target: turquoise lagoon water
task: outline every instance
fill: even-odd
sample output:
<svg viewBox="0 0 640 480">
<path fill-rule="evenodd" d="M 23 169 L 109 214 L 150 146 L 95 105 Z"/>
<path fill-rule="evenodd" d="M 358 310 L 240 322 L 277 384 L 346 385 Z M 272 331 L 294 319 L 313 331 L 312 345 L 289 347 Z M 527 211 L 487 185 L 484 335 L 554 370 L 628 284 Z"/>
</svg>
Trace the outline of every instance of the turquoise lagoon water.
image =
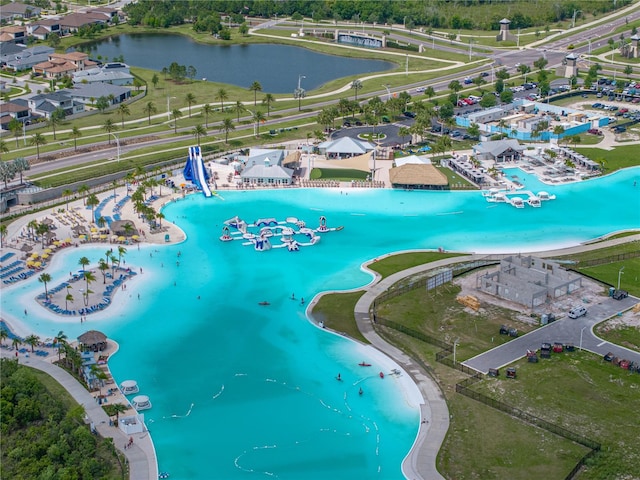
<svg viewBox="0 0 640 480">
<path fill-rule="evenodd" d="M 159 469 L 178 479 L 242 478 L 252 474 L 288 479 L 402 478 L 401 463 L 414 442 L 420 419 L 415 395 L 390 375 L 380 380 L 378 372 L 394 366 L 367 348 L 316 327 L 306 319 L 305 308 L 297 299 L 304 297 L 307 303 L 322 290 L 355 288 L 371 282 L 371 276 L 359 269 L 363 261 L 394 251 L 438 248 L 482 252 L 518 252 L 573 245 L 618 230 L 640 227 L 640 187 L 634 187 L 640 168 L 633 168 L 602 178 L 569 185 L 544 187 L 559 197 L 537 209 L 487 203 L 478 192 L 420 192 L 416 191 L 311 189 L 221 192 L 225 200 L 194 195 L 166 207 L 163 214 L 185 230 L 188 240 L 178 245 L 129 248 L 125 264 L 143 272 L 118 294 L 109 310 L 89 317 L 87 324 L 55 318 L 32 304 L 42 287 L 36 280 L 2 290 L 2 314 L 20 334 L 38 333 L 43 339 L 63 330 L 71 339 L 91 328 L 99 329 L 120 343 L 120 350 L 109 362 L 116 380 L 135 379 L 154 407 L 144 413 L 157 450 Z M 264 217 L 297 217 L 314 228 L 323 214 L 329 227 L 344 226 L 342 231 L 324 233 L 319 244 L 292 253 L 283 248 L 259 253 L 237 241 L 226 243 L 218 241 L 224 221 L 236 215 L 250 223 Z M 106 248 L 86 246 L 56 255 L 49 269 L 54 285 L 76 269 L 79 256 L 87 255 L 96 264 Z M 374 364 L 370 369 L 357 366 L 362 359 Z M 30 305 L 28 319 L 23 314 L 24 305 Z M 340 372 L 344 382 L 334 380 Z"/>
</svg>

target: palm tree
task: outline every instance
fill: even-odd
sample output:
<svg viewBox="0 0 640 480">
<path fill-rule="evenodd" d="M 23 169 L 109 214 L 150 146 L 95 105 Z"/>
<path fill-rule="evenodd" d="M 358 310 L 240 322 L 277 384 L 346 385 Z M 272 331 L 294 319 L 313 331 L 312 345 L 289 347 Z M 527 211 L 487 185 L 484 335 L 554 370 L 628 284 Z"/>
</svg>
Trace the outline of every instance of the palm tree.
<svg viewBox="0 0 640 480">
<path fill-rule="evenodd" d="M 82 134 L 80 130 L 77 126 L 74 126 L 70 134 L 71 136 L 74 140 L 74 151 L 77 151 L 77 139 L 82 136 Z"/>
<path fill-rule="evenodd" d="M 5 236 L 6 238 L 7 230 L 7 225 L 5 224 L 0 224 L 0 248 L 4 247 L 3 243 Z"/>
<path fill-rule="evenodd" d="M 95 275 L 90 271 L 84 271 L 83 273 L 83 277 L 85 281 L 86 289 L 84 293 L 84 298 L 85 306 L 88 306 L 88 300 L 89 294 L 94 292 L 89 290 L 89 285 L 96 280 Z"/>
<path fill-rule="evenodd" d="M 212 112 L 213 114 L 213 109 L 210 104 L 204 104 L 202 108 L 202 112 L 204 113 L 205 117 L 205 128 L 208 128 L 208 117 Z"/>
<path fill-rule="evenodd" d="M 159 226 L 161 229 L 162 225 L 162 219 L 166 217 L 165 216 L 162 212 L 158 212 L 156 215 L 156 218 L 159 219 Z"/>
<path fill-rule="evenodd" d="M 55 346 L 56 344 L 58 349 L 59 361 L 60 359 L 60 347 L 65 344 L 68 337 L 64 333 L 63 331 L 59 331 L 57 335 L 54 337 L 53 342 Z"/>
<path fill-rule="evenodd" d="M 108 138 L 108 143 L 110 146 L 110 140 L 111 134 L 112 132 L 117 130 L 117 127 L 110 118 L 107 118 L 104 123 L 102 127 L 103 130 L 107 132 Z"/>
<path fill-rule="evenodd" d="M 85 183 L 78 188 L 78 193 L 82 195 L 83 199 L 83 205 L 87 206 L 86 205 L 86 195 L 89 191 L 89 188 Z"/>
<path fill-rule="evenodd" d="M 196 136 L 197 145 L 200 146 L 200 138 L 207 135 L 207 131 L 201 124 L 197 124 L 191 131 L 192 135 Z"/>
<path fill-rule="evenodd" d="M 177 133 L 177 119 L 182 117 L 182 112 L 177 108 L 176 108 L 172 110 L 171 114 L 174 120 L 174 133 Z"/>
<path fill-rule="evenodd" d="M 95 223 L 94 215 L 94 211 L 95 207 L 99 205 L 100 202 L 98 198 L 95 194 L 91 194 L 87 199 L 87 205 L 91 207 L 91 223 Z"/>
<path fill-rule="evenodd" d="M 192 93 L 188 93 L 185 98 L 185 99 L 188 104 L 189 114 L 189 118 L 191 118 L 191 105 L 195 103 L 196 99 L 195 95 Z"/>
<path fill-rule="evenodd" d="M 119 246 L 118 249 L 118 264 L 120 264 L 122 259 L 125 255 L 127 253 L 127 249 L 125 247 L 121 246 Z"/>
<path fill-rule="evenodd" d="M 29 143 L 31 144 L 29 145 L 35 146 L 37 151 L 37 159 L 39 159 L 39 150 L 40 146 L 45 145 L 47 144 L 45 137 L 41 134 L 36 132 L 31 138 Z"/>
<path fill-rule="evenodd" d="M 262 91 L 262 86 L 259 81 L 255 81 L 249 86 L 249 91 L 253 91 L 254 93 L 254 107 L 257 106 L 257 92 L 258 92 Z"/>
<path fill-rule="evenodd" d="M 363 87 L 362 81 L 357 79 L 351 83 L 351 86 L 349 87 L 355 91 L 355 101 L 357 101 L 358 90 L 362 89 Z"/>
<path fill-rule="evenodd" d="M 68 310 L 68 302 L 74 303 L 74 298 L 72 294 L 67 290 L 67 293 L 65 297 L 65 310 Z"/>
<path fill-rule="evenodd" d="M 52 127 L 53 135 L 53 139 L 56 140 L 56 126 L 60 125 L 64 120 L 66 115 L 64 111 L 61 107 L 57 107 L 51 114 L 48 120 L 49 125 Z"/>
<path fill-rule="evenodd" d="M 228 94 L 226 90 L 222 88 L 220 88 L 215 95 L 215 99 L 220 101 L 221 109 L 222 113 L 224 110 L 224 103 L 228 98 Z"/>
<path fill-rule="evenodd" d="M 9 151 L 9 149 L 5 141 L 0 139 L 0 153 L 8 153 Z"/>
<path fill-rule="evenodd" d="M 275 98 L 272 94 L 268 93 L 267 93 L 263 99 L 262 102 L 267 108 L 267 116 L 270 116 L 270 108 L 271 104 L 275 102 Z"/>
<path fill-rule="evenodd" d="M 25 338 L 25 343 L 31 346 L 31 351 L 33 354 L 35 346 L 39 344 L 40 342 L 40 337 L 34 334 L 32 334 Z"/>
<path fill-rule="evenodd" d="M 239 99 L 234 106 L 234 110 L 236 111 L 237 115 L 237 121 L 239 124 L 240 120 L 240 113 L 244 111 L 246 109 L 245 108 L 241 101 Z"/>
<path fill-rule="evenodd" d="M 222 123 L 221 126 L 220 130 L 225 132 L 225 143 L 228 144 L 228 137 L 229 133 L 231 130 L 235 130 L 235 127 L 233 123 L 231 118 L 225 118 Z"/>
<path fill-rule="evenodd" d="M 98 268 L 101 272 L 103 276 L 103 284 L 106 284 L 106 273 L 109 269 L 109 267 L 108 262 L 101 258 L 98 263 Z"/>
<path fill-rule="evenodd" d="M 116 111 L 121 117 L 121 128 L 124 128 L 124 117 L 130 115 L 130 111 L 128 105 L 125 103 L 120 103 Z"/>
<path fill-rule="evenodd" d="M 143 112 L 148 115 L 148 123 L 150 126 L 151 122 L 151 115 L 157 112 L 157 108 L 153 102 L 149 101 L 145 105 L 143 109 Z"/>
<path fill-rule="evenodd" d="M 44 249 L 45 243 L 46 238 L 47 238 L 46 234 L 50 231 L 50 226 L 44 223 L 39 223 L 36 228 L 36 233 L 41 239 L 41 244 L 43 249 Z"/>
<path fill-rule="evenodd" d="M 23 157 L 17 157 L 12 162 L 14 170 L 19 174 L 20 178 L 20 184 L 24 183 L 23 182 L 23 172 L 29 170 L 30 170 L 30 164 L 28 160 Z"/>
<path fill-rule="evenodd" d="M 410 135 L 410 131 L 408 127 L 404 126 L 398 129 L 398 135 L 402 138 L 402 142 L 403 144 L 405 143 L 404 140 L 405 137 Z"/>
<path fill-rule="evenodd" d="M 18 350 L 19 346 L 22 344 L 22 340 L 18 337 L 17 336 L 12 338 L 12 347 L 16 350 Z"/>
<path fill-rule="evenodd" d="M 117 404 L 111 404 L 110 408 L 111 412 L 115 413 L 116 419 L 116 425 L 118 424 L 119 420 L 119 415 L 122 413 L 126 412 L 129 408 L 120 403 L 115 403 Z"/>
<path fill-rule="evenodd" d="M 0 344 L 4 345 L 4 340 L 8 338 L 8 332 L 6 329 L 2 328 L 1 330 L 0 328 Z"/>
<path fill-rule="evenodd" d="M 52 276 L 47 273 L 42 273 L 38 278 L 39 282 L 44 284 L 45 292 L 45 300 L 48 299 L 48 294 L 47 283 L 51 281 L 51 277 Z"/>
<path fill-rule="evenodd" d="M 85 271 L 85 267 L 89 265 L 90 265 L 90 261 L 88 258 L 83 256 L 83 257 L 80 258 L 78 264 L 82 266 L 82 270 L 84 274 Z"/>
<path fill-rule="evenodd" d="M 259 136 L 259 123 L 265 121 L 265 118 L 263 113 L 257 110 L 256 110 L 252 117 L 256 131 L 255 132 L 256 137 Z"/>
</svg>

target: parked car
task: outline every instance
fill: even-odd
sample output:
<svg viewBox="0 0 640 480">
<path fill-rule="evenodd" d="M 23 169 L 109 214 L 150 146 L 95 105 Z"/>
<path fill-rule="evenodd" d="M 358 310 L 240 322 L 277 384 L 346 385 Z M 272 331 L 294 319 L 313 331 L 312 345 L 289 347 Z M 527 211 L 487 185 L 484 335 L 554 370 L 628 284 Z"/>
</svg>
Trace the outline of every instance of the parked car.
<svg viewBox="0 0 640 480">
<path fill-rule="evenodd" d="M 602 131 L 598 129 L 592 128 L 587 131 L 587 133 L 595 135 L 602 135 Z"/>
<path fill-rule="evenodd" d="M 351 123 L 347 121 L 343 122 L 343 127 L 351 127 Z"/>
<path fill-rule="evenodd" d="M 616 289 L 611 297 L 617 300 L 621 300 L 628 297 L 628 292 L 624 290 L 618 289 Z"/>
<path fill-rule="evenodd" d="M 586 307 L 582 306 L 576 306 L 570 310 L 568 314 L 569 318 L 575 319 L 580 317 L 583 316 L 587 315 L 587 311 Z"/>
<path fill-rule="evenodd" d="M 402 114 L 406 117 L 411 118 L 415 118 L 416 116 L 417 115 L 413 112 L 410 111 L 406 111 Z"/>
<path fill-rule="evenodd" d="M 487 72 L 483 72 L 479 75 L 482 77 L 486 77 L 489 76 L 489 73 Z"/>
<path fill-rule="evenodd" d="M 618 126 L 614 128 L 614 133 L 622 133 L 626 132 L 626 127 L 622 126 Z"/>
</svg>

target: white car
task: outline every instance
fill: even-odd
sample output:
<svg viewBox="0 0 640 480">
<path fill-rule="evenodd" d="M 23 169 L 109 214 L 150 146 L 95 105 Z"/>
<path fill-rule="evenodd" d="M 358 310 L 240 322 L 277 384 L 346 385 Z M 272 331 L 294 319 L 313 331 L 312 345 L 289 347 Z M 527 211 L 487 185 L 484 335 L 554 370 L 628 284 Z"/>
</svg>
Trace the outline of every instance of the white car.
<svg viewBox="0 0 640 480">
<path fill-rule="evenodd" d="M 583 306 L 578 306 L 571 309 L 568 314 L 569 318 L 575 319 L 585 315 L 587 315 L 587 309 Z"/>
</svg>

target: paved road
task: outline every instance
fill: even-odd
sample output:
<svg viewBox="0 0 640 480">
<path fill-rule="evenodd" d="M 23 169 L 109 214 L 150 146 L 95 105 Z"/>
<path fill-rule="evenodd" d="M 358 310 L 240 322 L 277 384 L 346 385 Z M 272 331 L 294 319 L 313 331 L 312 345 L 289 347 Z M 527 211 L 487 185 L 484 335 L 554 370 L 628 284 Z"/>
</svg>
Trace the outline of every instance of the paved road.
<svg viewBox="0 0 640 480">
<path fill-rule="evenodd" d="M 588 315 L 573 320 L 567 316 L 470 359 L 461 363 L 471 368 L 485 374 L 492 368 L 500 368 L 522 358 L 526 355 L 527 350 L 538 350 L 542 343 L 572 343 L 577 347 L 601 355 L 611 352 L 616 356 L 640 363 L 640 353 L 602 340 L 593 333 L 593 326 L 635 306 L 640 300 L 631 296 L 620 301 L 607 297 L 597 304 L 586 305 L 588 309 Z"/>
</svg>

